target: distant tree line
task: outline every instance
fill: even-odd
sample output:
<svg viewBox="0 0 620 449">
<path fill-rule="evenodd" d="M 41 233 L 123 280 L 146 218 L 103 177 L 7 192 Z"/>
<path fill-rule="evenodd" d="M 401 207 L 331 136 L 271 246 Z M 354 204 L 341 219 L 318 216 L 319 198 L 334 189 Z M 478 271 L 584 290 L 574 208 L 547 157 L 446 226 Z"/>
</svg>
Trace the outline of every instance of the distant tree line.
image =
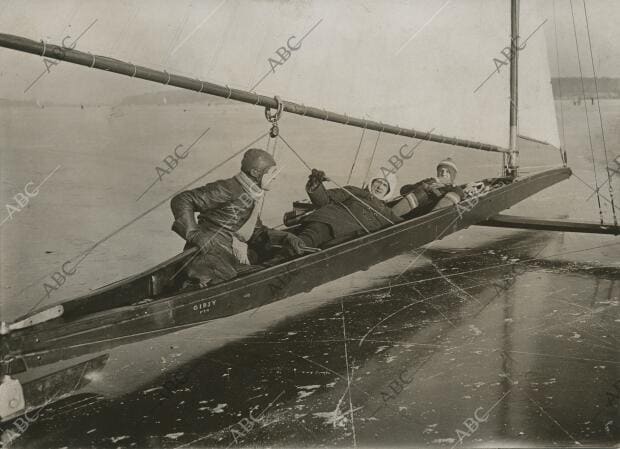
<svg viewBox="0 0 620 449">
<path fill-rule="evenodd" d="M 554 98 L 572 99 L 583 98 L 583 93 L 580 77 L 563 77 L 561 78 L 552 78 L 552 85 Z M 600 98 L 620 98 L 620 78 L 597 78 L 598 89 Z M 584 78 L 585 98 L 596 97 L 596 92 L 594 78 Z"/>
</svg>

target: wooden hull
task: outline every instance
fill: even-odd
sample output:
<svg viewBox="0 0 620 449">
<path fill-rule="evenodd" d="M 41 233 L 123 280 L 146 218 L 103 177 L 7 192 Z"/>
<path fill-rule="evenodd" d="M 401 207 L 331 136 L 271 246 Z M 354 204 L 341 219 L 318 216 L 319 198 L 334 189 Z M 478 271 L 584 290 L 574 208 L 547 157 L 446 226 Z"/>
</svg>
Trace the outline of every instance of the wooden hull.
<svg viewBox="0 0 620 449">
<path fill-rule="evenodd" d="M 368 268 L 373 265 L 424 245 L 487 219 L 540 191 L 569 177 L 572 172 L 567 168 L 558 168 L 516 180 L 511 184 L 497 189 L 480 198 L 475 205 L 445 208 L 330 248 L 205 289 L 189 292 L 139 305 L 126 305 L 137 302 L 132 292 L 146 289 L 146 283 L 155 269 L 112 285 L 85 297 L 64 303 L 66 313 L 60 318 L 0 337 L 4 363 L 0 367 L 5 372 L 12 372 L 17 366 L 30 367 L 42 365 L 175 331 L 186 327 L 236 314 L 301 293 L 310 291 L 317 286 Z M 178 256 L 155 268 L 161 271 L 176 267 L 182 258 Z"/>
</svg>

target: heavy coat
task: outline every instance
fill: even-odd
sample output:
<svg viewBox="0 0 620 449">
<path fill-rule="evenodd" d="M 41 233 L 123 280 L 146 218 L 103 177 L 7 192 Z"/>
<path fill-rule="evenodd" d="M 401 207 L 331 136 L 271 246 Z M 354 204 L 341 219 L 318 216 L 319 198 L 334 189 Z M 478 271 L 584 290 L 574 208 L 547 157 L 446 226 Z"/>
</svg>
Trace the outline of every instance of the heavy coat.
<svg viewBox="0 0 620 449">
<path fill-rule="evenodd" d="M 400 190 L 400 194 L 404 197 L 412 193 L 417 197 L 418 207 L 404 217 L 407 219 L 424 215 L 432 210 L 447 193 L 454 192 L 462 199 L 464 196 L 462 189 L 458 186 L 448 184 L 444 184 L 438 181 L 437 178 L 427 178 L 416 183 L 404 185 Z"/>
<path fill-rule="evenodd" d="M 318 209 L 304 218 L 302 222 L 320 222 L 329 225 L 335 238 L 346 237 L 365 234 L 364 226 L 368 231 L 375 231 L 403 220 L 392 212 L 390 208 L 386 206 L 384 202 L 378 199 L 367 190 L 352 186 L 327 190 L 321 183 L 314 191 L 307 190 L 309 198 Z"/>
<path fill-rule="evenodd" d="M 218 281 L 231 279 L 236 276 L 239 263 L 233 254 L 232 245 L 232 236 L 249 218 L 257 202 L 251 195 L 247 194 L 236 177 L 216 181 L 195 189 L 182 192 L 173 197 L 171 201 L 171 207 L 175 220 L 171 229 L 186 240 L 191 231 L 200 230 L 209 237 L 209 244 L 192 261 L 188 266 L 188 275 L 205 281 L 214 280 Z M 258 218 L 252 237 L 248 243 L 252 245 L 256 241 L 263 240 L 268 230 Z M 200 213 L 196 222 L 195 213 Z M 186 249 L 191 246 L 188 242 Z"/>
</svg>

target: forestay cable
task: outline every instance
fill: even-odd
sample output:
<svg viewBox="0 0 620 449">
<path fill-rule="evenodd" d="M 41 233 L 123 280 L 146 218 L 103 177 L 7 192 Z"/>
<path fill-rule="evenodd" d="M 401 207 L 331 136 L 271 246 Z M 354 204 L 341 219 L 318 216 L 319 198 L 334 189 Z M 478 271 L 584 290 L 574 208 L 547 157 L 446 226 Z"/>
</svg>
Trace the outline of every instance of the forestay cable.
<svg viewBox="0 0 620 449">
<path fill-rule="evenodd" d="M 370 205 L 366 203 L 348 190 L 330 178 L 330 182 L 336 185 L 337 187 L 345 192 L 368 209 L 384 219 L 392 226 L 395 222 L 385 216 L 380 212 L 375 209 Z M 284 143 L 295 155 L 308 169 L 310 171 L 312 171 L 311 167 L 308 164 L 299 154 L 296 150 L 293 149 L 286 139 L 283 138 L 281 134 L 278 136 Z M 363 228 L 366 229 L 366 227 L 362 225 Z M 358 218 L 354 217 L 356 220 Z"/>
<path fill-rule="evenodd" d="M 589 116 L 587 105 L 585 98 L 586 98 L 584 81 L 579 49 L 573 4 L 573 0 L 569 0 L 572 18 L 574 37 L 575 38 L 576 50 L 580 75 L 581 86 L 584 103 L 589 140 L 589 144 L 591 152 L 595 183 L 595 188 L 597 196 L 597 200 L 599 209 L 599 216 L 601 224 L 604 224 L 602 209 L 600 198 L 597 172 L 593 146 Z"/>
<path fill-rule="evenodd" d="M 353 163 L 351 167 L 349 175 L 347 179 L 347 184 L 350 184 L 350 182 L 354 168 L 358 158 L 362 144 L 366 129 L 367 128 L 363 128 L 362 134 L 358 146 L 354 159 Z"/>
<path fill-rule="evenodd" d="M 605 157 L 608 186 L 614 221 L 614 225 L 618 226 L 617 216 L 615 211 L 612 181 L 612 177 L 610 173 L 609 164 L 609 160 L 607 151 L 605 135 L 603 123 L 603 119 L 600 104 L 597 76 L 594 62 L 589 24 L 587 9 L 585 0 L 582 0 L 584 9 L 585 20 L 589 46 L 591 63 L 593 72 L 594 81 L 597 105 L 600 123 L 603 148 Z"/>
<path fill-rule="evenodd" d="M 366 174 L 364 178 L 364 184 L 368 182 L 368 179 L 372 165 L 374 161 L 375 154 L 377 149 L 379 140 L 381 135 L 381 131 L 379 131 L 377 135 L 377 136 L 369 164 L 367 170 Z"/>
</svg>

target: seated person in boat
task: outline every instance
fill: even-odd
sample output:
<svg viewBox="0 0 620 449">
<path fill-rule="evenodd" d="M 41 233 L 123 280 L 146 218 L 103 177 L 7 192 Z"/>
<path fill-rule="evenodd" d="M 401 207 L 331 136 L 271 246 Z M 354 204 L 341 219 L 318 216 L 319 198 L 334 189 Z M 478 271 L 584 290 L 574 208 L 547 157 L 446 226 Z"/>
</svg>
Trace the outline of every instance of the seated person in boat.
<svg viewBox="0 0 620 449">
<path fill-rule="evenodd" d="M 386 203 L 394 194 L 396 190 L 396 179 L 393 174 L 373 178 L 366 189 L 353 186 L 331 189 L 326 189 L 322 183 L 327 180 L 324 172 L 313 169 L 306 186 L 306 190 L 311 201 L 318 209 L 301 219 L 301 229 L 298 235 L 308 247 L 317 247 L 334 239 L 341 239 L 352 238 L 381 229 L 392 224 L 403 221 L 399 216 L 394 214 Z"/>
<path fill-rule="evenodd" d="M 182 192 L 172 198 L 171 207 L 175 220 L 171 229 L 187 241 L 186 249 L 193 246 L 201 250 L 192 257 L 188 264 L 186 274 L 190 280 L 198 280 L 202 286 L 227 280 L 234 278 L 243 265 L 249 266 L 248 247 L 267 242 L 285 247 L 293 254 L 300 254 L 303 241 L 291 233 L 268 228 L 262 224 L 259 215 L 264 194 L 279 171 L 273 157 L 262 149 L 250 149 L 245 152 L 241 164 L 241 171 L 231 178 L 216 181 L 195 189 Z M 194 216 L 199 213 L 198 222 Z"/>
<path fill-rule="evenodd" d="M 437 176 L 432 178 L 427 178 L 414 184 L 405 185 L 399 190 L 403 198 L 398 202 L 392 206 L 392 210 L 397 214 L 406 218 L 411 218 L 423 215 L 434 210 L 454 205 L 460 202 L 465 197 L 461 187 L 453 185 L 459 169 L 450 157 L 439 162 L 437 166 Z"/>
</svg>

